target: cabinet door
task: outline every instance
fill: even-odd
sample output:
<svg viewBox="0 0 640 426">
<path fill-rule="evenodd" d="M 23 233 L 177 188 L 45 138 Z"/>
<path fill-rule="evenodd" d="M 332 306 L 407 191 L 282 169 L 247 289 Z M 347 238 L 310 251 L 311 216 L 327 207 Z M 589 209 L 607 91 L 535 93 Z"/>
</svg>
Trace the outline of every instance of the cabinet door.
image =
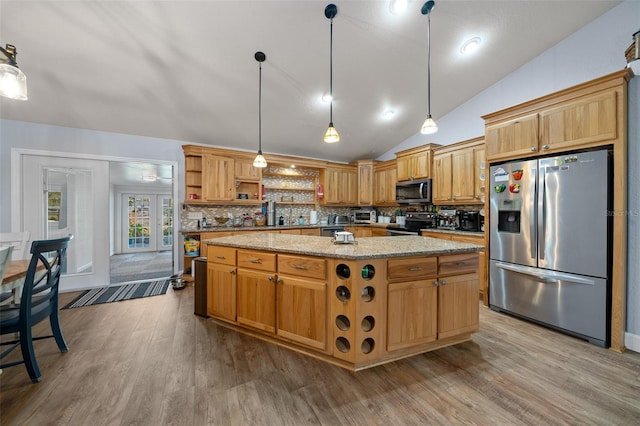
<svg viewBox="0 0 640 426">
<path fill-rule="evenodd" d="M 234 198 L 234 159 L 210 154 L 205 154 L 203 157 L 204 166 L 203 167 L 203 198 L 207 201 L 232 201 Z"/>
<path fill-rule="evenodd" d="M 271 272 L 267 272 L 238 268 L 237 275 L 237 319 L 238 323 L 250 326 L 271 333 L 275 332 L 275 305 L 276 301 L 275 288 L 275 274 Z"/>
<path fill-rule="evenodd" d="M 398 180 L 397 177 L 397 172 L 396 167 L 389 167 L 387 171 L 386 177 L 387 181 L 386 185 L 387 189 L 387 196 L 386 194 L 387 203 L 385 204 L 397 205 L 396 200 L 396 184 Z"/>
<path fill-rule="evenodd" d="M 475 179 L 474 156 L 474 147 L 457 150 L 451 153 L 451 199 L 457 203 L 472 202 L 475 200 Z"/>
<path fill-rule="evenodd" d="M 415 179 L 422 179 L 431 177 L 431 153 L 428 151 L 416 154 L 413 154 L 410 163 L 410 172 L 414 180 Z"/>
<path fill-rule="evenodd" d="M 519 158 L 537 153 L 539 144 L 538 117 L 537 113 L 512 120 L 487 126 L 485 130 L 486 153 L 487 159 L 492 160 Z"/>
<path fill-rule="evenodd" d="M 438 329 L 437 305 L 438 301 L 437 293 L 438 288 L 432 279 L 388 284 L 387 341 L 387 350 L 391 351 L 425 343 L 436 340 Z"/>
<path fill-rule="evenodd" d="M 342 171 L 340 181 L 339 190 L 340 196 L 339 202 L 344 204 L 351 205 L 358 205 L 358 174 L 355 167 L 351 170 L 346 170 Z"/>
<path fill-rule="evenodd" d="M 262 169 L 253 167 L 253 160 L 245 159 L 235 159 L 235 180 L 252 180 L 259 181 L 262 176 Z"/>
<path fill-rule="evenodd" d="M 479 327 L 478 274 L 465 274 L 463 275 L 445 276 L 438 279 L 439 283 L 438 292 L 438 338 L 441 339 L 463 334 L 477 331 Z"/>
<path fill-rule="evenodd" d="M 323 281 L 298 278 L 287 276 L 279 276 L 277 287 L 277 334 L 282 337 L 310 347 L 326 351 L 327 341 L 327 285 Z"/>
<path fill-rule="evenodd" d="M 434 155 L 434 166 L 432 182 L 433 183 L 432 196 L 432 200 L 434 204 L 443 203 L 449 203 L 452 199 L 452 153 L 443 153 Z"/>
<path fill-rule="evenodd" d="M 211 316 L 234 322 L 236 321 L 236 271 L 234 266 L 208 262 L 207 267 L 207 313 Z"/>
<path fill-rule="evenodd" d="M 485 183 L 488 177 L 488 170 L 486 162 L 486 150 L 483 148 L 477 148 L 477 146 L 474 150 L 475 186 L 475 191 L 474 198 L 480 202 L 484 203 L 485 197 Z"/>
<path fill-rule="evenodd" d="M 373 171 L 374 167 L 372 162 L 366 162 L 358 163 L 358 172 L 357 195 L 358 205 L 363 206 L 369 206 L 373 205 L 373 190 L 374 192 Z"/>
<path fill-rule="evenodd" d="M 398 181 L 403 181 L 410 180 L 410 170 L 411 164 L 410 166 L 411 161 L 410 154 L 405 156 L 401 156 L 397 157 L 396 161 L 397 173 L 397 177 Z"/>
<path fill-rule="evenodd" d="M 541 150 L 545 152 L 554 152 L 600 144 L 604 141 L 615 139 L 617 126 L 616 115 L 616 92 L 601 93 L 575 101 L 541 113 L 542 128 L 541 141 Z"/>
<path fill-rule="evenodd" d="M 327 168 L 324 173 L 324 200 L 323 198 L 325 204 L 338 204 L 340 201 L 340 194 L 339 190 L 340 186 L 340 179 L 341 175 L 339 170 L 330 168 Z"/>
</svg>

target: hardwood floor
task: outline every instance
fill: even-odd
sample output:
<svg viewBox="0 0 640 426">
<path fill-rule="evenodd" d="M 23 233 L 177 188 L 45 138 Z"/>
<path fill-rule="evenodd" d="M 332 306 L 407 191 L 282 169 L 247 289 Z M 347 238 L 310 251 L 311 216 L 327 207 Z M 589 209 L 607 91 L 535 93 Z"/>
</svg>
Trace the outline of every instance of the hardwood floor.
<svg viewBox="0 0 640 426">
<path fill-rule="evenodd" d="M 637 425 L 640 421 L 640 353 L 619 354 L 481 307 L 481 331 L 473 336 L 473 341 L 355 373 L 234 332 L 193 314 L 193 286 L 177 292 L 170 288 L 166 295 L 60 311 L 62 326 L 70 351 L 61 355 L 52 338 L 34 343 L 43 378 L 40 384 L 31 384 L 23 365 L 5 369 L 0 376 L 0 423 L 4 425 L 167 425 L 294 425 L 317 424 L 335 425 L 502 424 L 554 424 Z M 61 294 L 61 306 L 70 301 L 76 293 Z"/>
</svg>

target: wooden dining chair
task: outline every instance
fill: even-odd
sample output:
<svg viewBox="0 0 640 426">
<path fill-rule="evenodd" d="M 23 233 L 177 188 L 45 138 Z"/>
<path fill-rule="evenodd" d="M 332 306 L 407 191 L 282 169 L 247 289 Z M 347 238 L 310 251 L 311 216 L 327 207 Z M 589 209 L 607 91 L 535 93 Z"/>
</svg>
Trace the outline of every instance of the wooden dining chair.
<svg viewBox="0 0 640 426">
<path fill-rule="evenodd" d="M 0 335 L 19 333 L 19 338 L 9 341 L 0 343 L 0 345 L 12 345 L 0 354 L 1 360 L 19 346 L 22 353 L 22 360 L 9 362 L 0 365 L 0 369 L 20 364 L 24 364 L 33 383 L 41 381 L 41 374 L 37 363 L 33 346 L 33 341 L 43 339 L 54 338 L 61 352 L 67 352 L 68 348 L 61 331 L 58 313 L 58 294 L 60 278 L 66 259 L 66 250 L 73 235 L 58 239 L 33 241 L 31 248 L 32 255 L 27 272 L 19 305 L 0 306 Z M 31 328 L 48 317 L 53 335 L 34 337 Z"/>
</svg>

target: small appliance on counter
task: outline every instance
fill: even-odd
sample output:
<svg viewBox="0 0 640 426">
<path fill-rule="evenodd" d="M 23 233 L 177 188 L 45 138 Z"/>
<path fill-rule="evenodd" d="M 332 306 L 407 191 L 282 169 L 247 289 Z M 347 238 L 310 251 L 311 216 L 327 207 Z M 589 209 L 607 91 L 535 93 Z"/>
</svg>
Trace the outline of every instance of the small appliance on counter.
<svg viewBox="0 0 640 426">
<path fill-rule="evenodd" d="M 358 224 L 365 224 L 376 223 L 377 218 L 376 217 L 376 211 L 372 209 L 360 209 L 356 210 L 353 210 L 351 215 L 352 217 L 352 222 Z"/>
<path fill-rule="evenodd" d="M 479 212 L 469 211 L 457 211 L 459 229 L 463 231 L 476 232 L 480 232 L 481 230 L 480 217 Z"/>
<path fill-rule="evenodd" d="M 428 229 L 435 228 L 437 222 L 436 217 L 436 213 L 432 212 L 407 212 L 405 218 L 405 225 L 396 227 L 387 227 L 387 236 L 418 235 L 420 234 L 421 229 Z"/>
<path fill-rule="evenodd" d="M 454 230 L 458 228 L 457 215 L 457 210 L 453 209 L 440 209 L 437 214 L 437 229 L 443 229 Z"/>
</svg>

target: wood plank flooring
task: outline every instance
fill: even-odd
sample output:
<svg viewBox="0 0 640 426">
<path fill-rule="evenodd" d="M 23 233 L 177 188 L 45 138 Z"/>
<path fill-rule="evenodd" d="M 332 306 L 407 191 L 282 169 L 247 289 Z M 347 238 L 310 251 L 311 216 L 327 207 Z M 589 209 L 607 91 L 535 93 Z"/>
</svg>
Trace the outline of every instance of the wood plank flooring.
<svg viewBox="0 0 640 426">
<path fill-rule="evenodd" d="M 35 342 L 37 357 L 43 376 L 41 384 L 31 384 L 23 365 L 5 369 L 0 376 L 0 424 L 5 425 L 397 425 L 447 424 L 522 425 L 640 425 L 640 353 L 619 354 L 481 307 L 481 329 L 469 342 L 355 373 L 223 328 L 193 314 L 193 286 L 177 292 L 170 288 L 166 295 L 60 311 L 62 327 L 70 349 L 66 354 L 59 353 L 53 339 Z M 76 293 L 61 294 L 61 306 L 70 301 Z M 41 323 L 37 330 L 48 329 Z"/>
</svg>

